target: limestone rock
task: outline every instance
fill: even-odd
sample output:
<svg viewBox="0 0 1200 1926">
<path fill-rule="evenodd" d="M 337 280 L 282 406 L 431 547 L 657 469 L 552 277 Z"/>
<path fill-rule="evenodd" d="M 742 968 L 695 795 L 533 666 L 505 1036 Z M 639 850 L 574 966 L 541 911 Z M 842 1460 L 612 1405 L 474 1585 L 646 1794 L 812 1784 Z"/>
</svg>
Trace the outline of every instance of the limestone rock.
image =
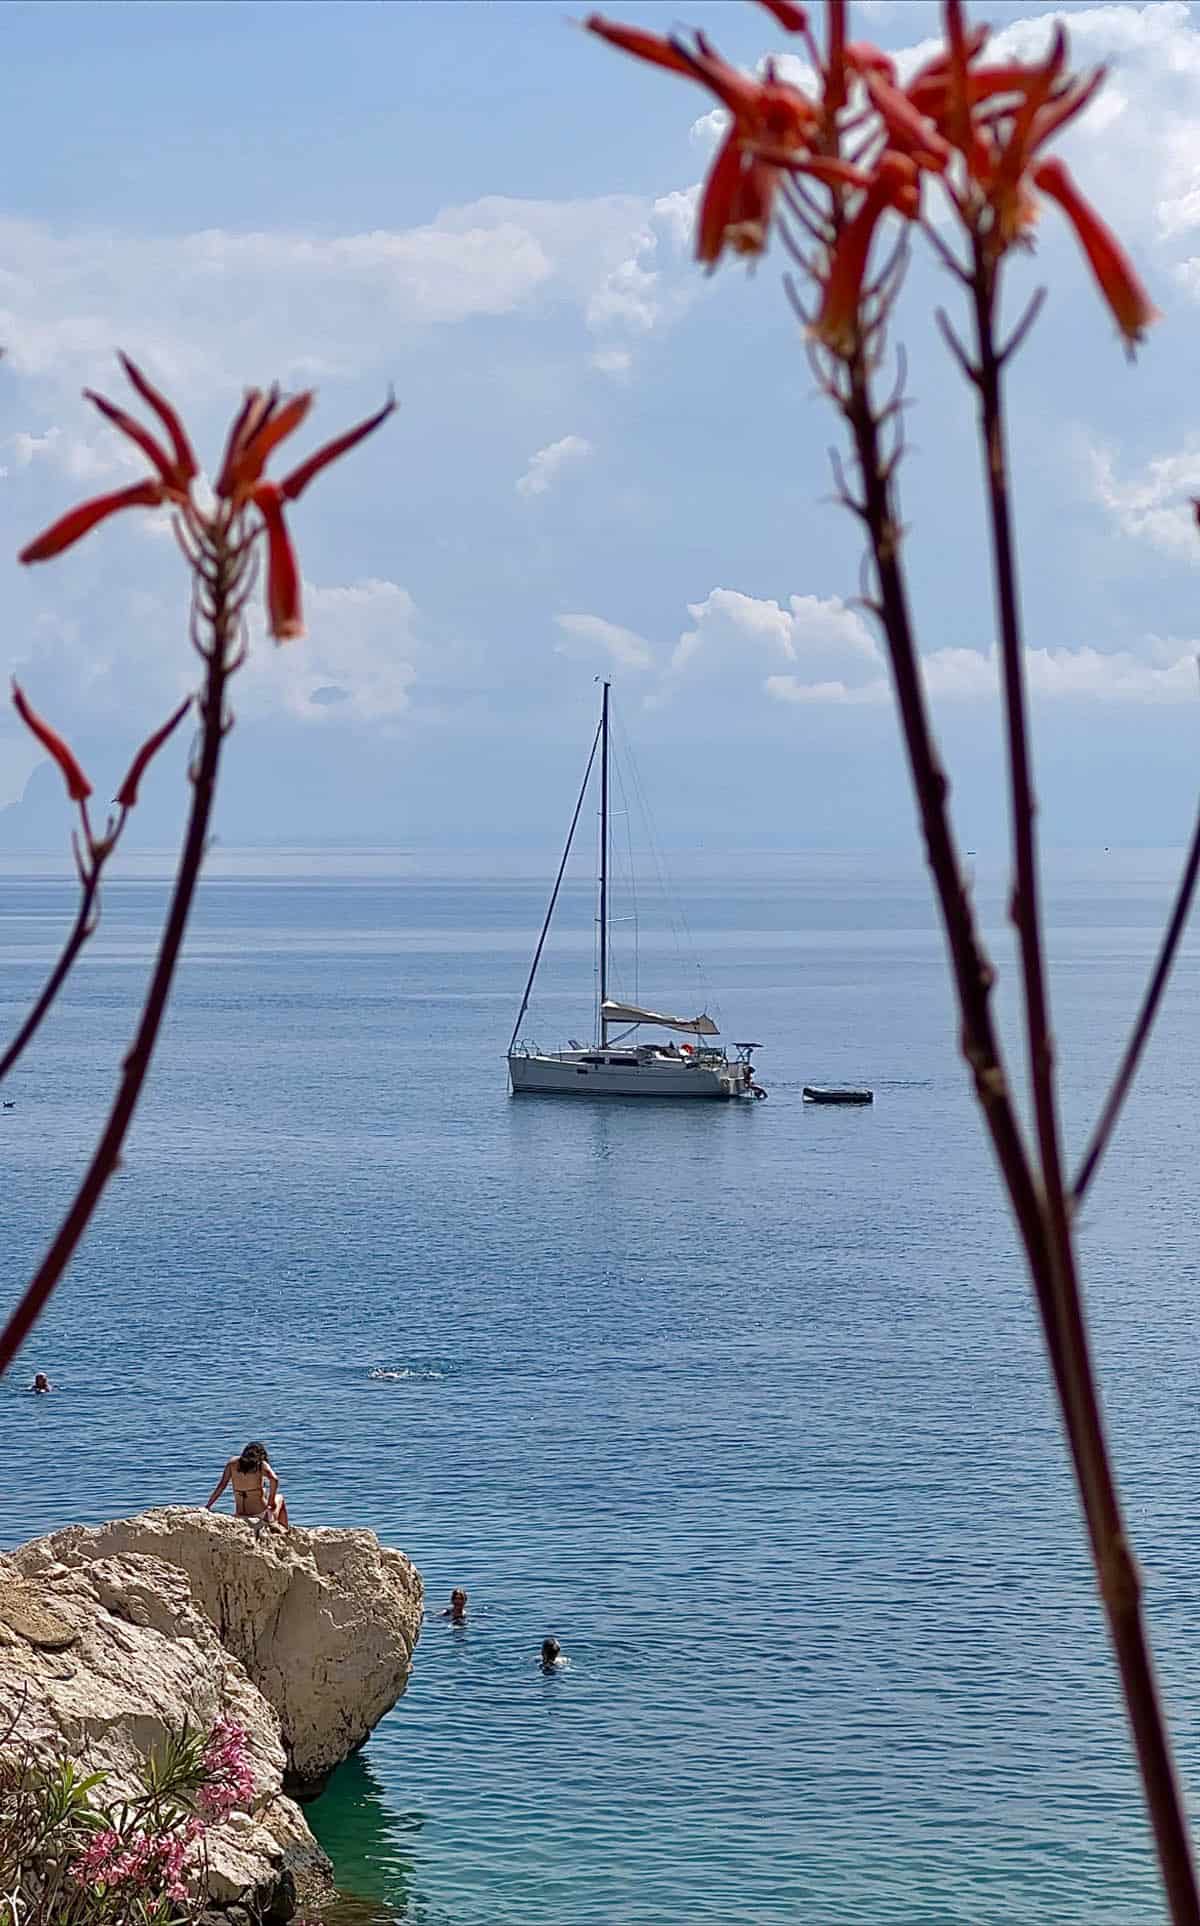
<svg viewBox="0 0 1200 1926">
<path fill-rule="evenodd" d="M 421 1622 L 423 1590 L 418 1572 L 402 1554 L 381 1546 L 371 1531 L 344 1529 L 256 1530 L 246 1522 L 198 1509 L 170 1506 L 94 1528 L 70 1527 L 21 1549 L 14 1560 L 24 1574 L 37 1570 L 43 1562 L 72 1566 L 134 1555 L 171 1565 L 186 1574 L 193 1603 L 206 1615 L 226 1651 L 236 1656 L 279 1717 L 290 1770 L 300 1781 L 318 1781 L 360 1745 L 404 1691 Z"/>
<path fill-rule="evenodd" d="M 184 1575 L 149 1558 L 126 1561 L 103 1559 L 39 1582 L 35 1576 L 22 1581 L 48 1616 L 69 1628 L 72 1641 L 67 1651 L 50 1650 L 15 1633 L 0 1651 L 0 1712 L 6 1724 L 17 1715 L 16 1738 L 43 1760 L 68 1755 L 91 1770 L 105 1770 L 113 1795 L 132 1794 L 147 1756 L 185 1722 L 208 1726 L 225 1712 L 246 1726 L 256 1812 L 211 1830 L 208 1839 L 211 1892 L 216 1901 L 251 1894 L 257 1904 L 270 1903 L 286 1872 L 286 1846 L 263 1821 L 277 1802 L 289 1806 L 307 1836 L 302 1816 L 281 1793 L 285 1758 L 277 1719 L 238 1663 L 224 1651 L 207 1619 L 194 1607 Z M 6 1560 L 0 1587 L 12 1582 L 12 1567 Z"/>
<path fill-rule="evenodd" d="M 118 1795 L 130 1790 L 148 1753 L 186 1720 L 196 1727 L 228 1714 L 245 1726 L 255 1790 L 252 1814 L 236 1814 L 209 1835 L 211 1890 L 216 1903 L 246 1900 L 267 1918 L 290 1918 L 296 1885 L 309 1891 L 329 1868 L 298 1807 L 282 1793 L 285 1775 L 316 1783 L 361 1743 L 404 1690 L 421 1619 L 422 1584 L 410 1562 L 362 1530 L 255 1531 L 244 1522 L 202 1511 L 170 1507 L 95 1528 L 68 1527 L 0 1559 L 0 1715 L 5 1721 L 21 1706 L 20 1734 L 41 1757 L 69 1754 L 92 1770 L 106 1770 Z"/>
</svg>

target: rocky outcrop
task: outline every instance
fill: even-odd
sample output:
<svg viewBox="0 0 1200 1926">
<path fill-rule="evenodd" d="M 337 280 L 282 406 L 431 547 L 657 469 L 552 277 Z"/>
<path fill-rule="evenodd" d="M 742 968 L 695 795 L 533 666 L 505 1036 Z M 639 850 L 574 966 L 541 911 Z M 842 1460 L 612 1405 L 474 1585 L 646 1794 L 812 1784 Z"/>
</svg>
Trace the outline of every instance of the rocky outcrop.
<svg viewBox="0 0 1200 1926">
<path fill-rule="evenodd" d="M 109 1775 L 118 1792 L 130 1789 L 149 1751 L 185 1722 L 207 1726 L 226 1713 L 247 1728 L 255 1791 L 252 1813 L 237 1813 L 209 1835 L 213 1899 L 249 1898 L 270 1917 L 289 1918 L 297 1880 L 307 1886 L 329 1868 L 284 1784 L 318 1782 L 362 1741 L 404 1690 L 421 1619 L 422 1585 L 413 1565 L 365 1531 L 295 1529 L 258 1534 L 246 1523 L 206 1512 L 169 1507 L 95 1528 L 71 1527 L 30 1543 L 0 1562 L 0 1707 L 11 1714 L 22 1701 L 21 1734 L 43 1756 L 68 1754 Z"/>
</svg>

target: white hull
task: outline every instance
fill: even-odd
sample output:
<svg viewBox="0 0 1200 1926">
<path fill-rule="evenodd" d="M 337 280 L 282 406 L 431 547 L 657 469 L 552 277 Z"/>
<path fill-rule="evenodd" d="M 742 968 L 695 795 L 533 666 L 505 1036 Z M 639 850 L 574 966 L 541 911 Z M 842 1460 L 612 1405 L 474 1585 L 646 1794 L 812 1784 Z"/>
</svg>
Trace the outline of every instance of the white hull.
<svg viewBox="0 0 1200 1926">
<path fill-rule="evenodd" d="M 705 1010 L 693 1016 L 672 1015 L 609 994 L 609 683 L 605 679 L 599 723 L 509 1045 L 507 1061 L 512 1094 L 726 1101 L 751 1101 L 765 1097 L 766 1091 L 755 1082 L 751 1057 L 757 1043 L 736 1044 L 737 1058 L 733 1062 L 718 1044 L 719 1026 Z M 595 1046 L 588 1048 L 573 1038 L 566 1050 L 546 1051 L 519 1039 L 598 750 L 600 754 L 600 826 L 598 880 L 598 996 Z M 687 1043 L 648 1043 L 637 1040 L 646 1028 L 689 1036 Z"/>
<path fill-rule="evenodd" d="M 610 1053 L 598 1051 L 528 1054 L 514 1052 L 508 1059 L 513 1094 L 551 1094 L 592 1097 L 639 1097 L 677 1099 L 733 1100 L 752 1097 L 738 1066 L 723 1063 L 718 1066 L 655 1058 L 635 1063 L 613 1063 Z"/>
</svg>

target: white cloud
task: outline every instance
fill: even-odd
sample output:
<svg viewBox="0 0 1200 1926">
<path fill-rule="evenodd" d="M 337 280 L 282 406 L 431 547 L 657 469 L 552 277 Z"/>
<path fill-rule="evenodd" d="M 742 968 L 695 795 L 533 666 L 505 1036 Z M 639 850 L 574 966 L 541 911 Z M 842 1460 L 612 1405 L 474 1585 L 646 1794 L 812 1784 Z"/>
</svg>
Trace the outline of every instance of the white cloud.
<svg viewBox="0 0 1200 1926">
<path fill-rule="evenodd" d="M 539 496 L 546 493 L 557 479 L 563 469 L 576 464 L 592 453 L 592 444 L 585 438 L 575 434 L 570 434 L 538 451 L 531 457 L 526 471 L 515 483 L 517 493 L 525 497 Z"/>
<path fill-rule="evenodd" d="M 1180 652 L 1161 665 L 1124 651 L 1102 652 L 1089 647 L 1025 650 L 1026 681 L 1033 698 L 1139 705 L 1176 702 L 1197 696 L 1196 645 L 1178 644 Z M 936 702 L 958 702 L 996 699 L 1000 690 L 996 651 L 948 648 L 923 655 L 922 668 L 927 693 Z M 881 656 L 878 675 L 861 681 L 834 679 L 808 683 L 796 675 L 768 676 L 764 685 L 767 694 L 779 701 L 809 706 L 887 704 L 893 693 Z"/>
<path fill-rule="evenodd" d="M 733 666 L 743 675 L 747 668 L 789 673 L 802 664 L 806 682 L 832 662 L 842 669 L 848 660 L 858 660 L 867 672 L 878 662 L 878 648 L 860 615 L 837 597 L 792 596 L 786 607 L 773 600 L 755 598 L 740 591 L 718 587 L 701 602 L 687 605 L 694 626 L 681 635 L 670 660 L 668 678 L 709 676 Z"/>
<path fill-rule="evenodd" d="M 394 581 L 369 578 L 342 584 L 303 583 L 306 637 L 278 646 L 266 634 L 261 595 L 254 596 L 247 612 L 249 652 L 230 689 L 234 713 L 249 718 L 286 716 L 315 726 L 358 725 L 386 726 L 404 716 L 421 679 L 452 680 L 463 671 L 463 650 L 433 642 L 408 590 Z M 186 639 L 186 595 L 135 589 L 92 608 L 85 600 L 76 611 L 47 613 L 0 651 L 0 674 L 17 673 L 33 692 L 52 694 L 55 723 L 71 732 L 126 739 L 152 724 L 197 683 L 198 667 Z"/>
<path fill-rule="evenodd" d="M 560 615 L 554 619 L 569 641 L 556 646 L 559 653 L 578 655 L 594 653 L 596 649 L 604 650 L 614 662 L 624 667 L 641 670 L 653 667 L 654 658 L 649 644 L 634 632 L 596 616 L 581 613 Z"/>
<path fill-rule="evenodd" d="M 266 638 L 261 615 L 251 621 L 252 644 L 248 660 L 235 685 L 234 705 L 251 715 L 283 712 L 302 722 L 318 725 L 393 722 L 409 709 L 412 687 L 431 655 L 422 639 L 416 607 L 408 591 L 393 581 L 370 579 L 342 586 L 305 585 L 304 600 L 307 635 L 299 641 L 276 646 Z"/>
<path fill-rule="evenodd" d="M 1193 564 L 1200 561 L 1200 537 L 1190 497 L 1200 493 L 1200 439 L 1194 439 L 1173 454 L 1154 458 L 1132 479 L 1118 480 L 1113 452 L 1092 445 L 1087 451 L 1093 495 L 1112 515 L 1123 534 Z"/>
<path fill-rule="evenodd" d="M 800 706 L 874 706 L 892 701 L 892 688 L 883 647 L 858 613 L 836 597 L 792 596 L 786 604 L 718 587 L 701 603 L 688 605 L 693 625 L 679 637 L 659 698 L 665 700 L 684 677 L 735 677 L 744 688 L 758 682 L 764 694 L 773 701 Z M 1029 687 L 1034 697 L 1057 700 L 1143 704 L 1193 699 L 1197 692 L 1196 643 L 1145 637 L 1143 653 L 1076 648 L 1027 648 L 1025 659 Z M 937 702 L 992 701 L 998 696 L 999 684 L 995 651 L 946 646 L 921 657 L 927 692 Z"/>
<path fill-rule="evenodd" d="M 35 221 L 0 220 L 0 333 L 10 374 L 52 384 L 61 393 L 112 380 L 112 345 L 122 343 L 148 362 L 184 403 L 266 371 L 291 384 L 391 367 L 398 342 L 427 330 L 565 301 L 583 315 L 599 349 L 620 349 L 672 317 L 688 296 L 692 277 L 679 256 L 689 196 L 670 192 L 657 199 L 616 195 L 557 201 L 492 196 L 443 210 L 433 220 L 413 228 L 341 234 L 215 229 L 158 235 L 99 228 L 51 228 Z"/>
<path fill-rule="evenodd" d="M 40 435 L 21 430 L 8 437 L 3 446 L 11 451 L 12 465 L 18 470 L 27 468 L 35 463 L 44 463 L 78 482 L 91 482 L 128 472 L 144 472 L 144 459 L 135 455 L 129 444 L 110 435 L 107 446 L 101 447 L 76 434 L 68 434 L 61 426 L 52 426 Z"/>
<path fill-rule="evenodd" d="M 586 302 L 585 319 L 590 332 L 604 339 L 610 335 L 642 337 L 677 317 L 695 295 L 691 272 L 672 275 L 668 270 L 680 267 L 693 231 L 699 185 L 659 196 L 648 208 L 643 222 L 632 232 L 626 251 L 610 265 Z"/>
<path fill-rule="evenodd" d="M 621 348 L 598 349 L 590 358 L 590 364 L 596 371 L 616 379 L 624 379 L 632 371 L 633 357 L 629 350 Z"/>
</svg>

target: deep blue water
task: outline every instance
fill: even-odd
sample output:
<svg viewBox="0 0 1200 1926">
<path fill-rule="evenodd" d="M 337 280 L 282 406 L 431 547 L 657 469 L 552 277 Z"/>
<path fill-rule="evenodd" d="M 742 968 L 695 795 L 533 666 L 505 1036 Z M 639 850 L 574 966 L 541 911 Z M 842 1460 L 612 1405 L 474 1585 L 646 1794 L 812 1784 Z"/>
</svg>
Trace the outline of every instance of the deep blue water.
<svg viewBox="0 0 1200 1926">
<path fill-rule="evenodd" d="M 942 953 L 919 872 L 881 859 L 771 858 L 719 877 L 686 865 L 687 918 L 732 1035 L 761 1037 L 762 1106 L 599 1106 L 507 1097 L 502 1057 L 546 891 L 542 876 L 428 877 L 364 856 L 354 864 L 223 860 L 203 889 L 169 1026 L 120 1178 L 0 1403 L 4 1541 L 161 1502 L 203 1501 L 232 1447 L 265 1436 L 297 1522 L 366 1524 L 417 1560 L 436 1608 L 457 1582 L 472 1594 L 469 1628 L 427 1625 L 408 1695 L 311 1813 L 349 1886 L 428 1926 L 687 1926 L 704 1920 L 828 1926 L 1000 1926 L 1014 1920 L 1141 1926 L 1163 1915 L 1026 1289 L 955 1052 Z M 1185 1778 L 1200 1785 L 1200 1676 L 1196 1389 L 1197 947 L 1189 943 L 1134 1103 L 1085 1213 L 1084 1251 L 1111 1423 Z M 163 901 L 151 874 L 110 887 L 102 930 L 0 1112 L 6 1293 L 14 1294 L 69 1195 L 108 1098 Z M 1054 979 L 1071 1139 L 1077 1149 L 1143 980 L 1177 858 L 1114 855 L 1059 860 L 1049 878 Z M 0 883 L 0 1022 L 10 1031 L 70 913 L 69 885 L 9 866 Z M 546 1043 L 588 1033 L 592 963 L 590 902 L 575 889 L 528 1029 Z M 641 995 L 671 1001 L 682 969 L 672 934 L 643 919 Z M 877 1090 L 871 1111 L 803 1107 L 802 1082 L 861 1079 Z M 1011 1013 L 1000 877 L 979 873 Z M 560 1637 L 572 1664 L 547 1681 L 535 1662 L 545 1632 Z M 36 1402 L 20 1389 L 37 1365 L 60 1387 Z"/>
</svg>

